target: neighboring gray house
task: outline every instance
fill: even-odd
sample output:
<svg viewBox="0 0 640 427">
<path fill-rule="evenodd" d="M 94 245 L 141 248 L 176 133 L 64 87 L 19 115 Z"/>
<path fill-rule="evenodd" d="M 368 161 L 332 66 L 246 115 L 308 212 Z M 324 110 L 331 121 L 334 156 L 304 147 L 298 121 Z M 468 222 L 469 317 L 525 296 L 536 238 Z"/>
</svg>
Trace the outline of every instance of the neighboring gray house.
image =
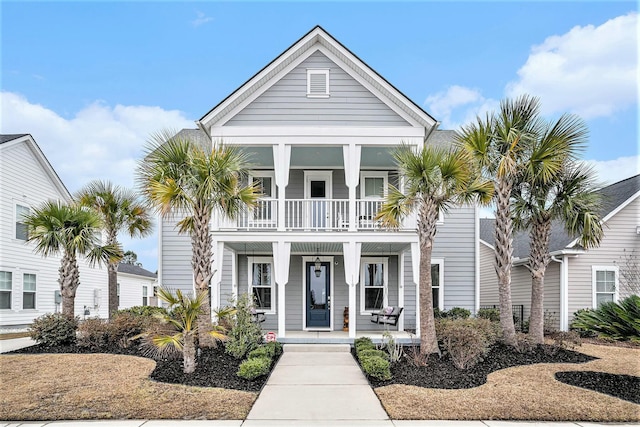
<svg viewBox="0 0 640 427">
<path fill-rule="evenodd" d="M 210 145 L 214 140 L 241 147 L 252 156 L 253 168 L 249 179 L 259 184 L 264 195 L 257 208 L 244 212 L 234 221 L 215 218 L 211 225 L 217 273 L 212 281 L 212 307 L 225 306 L 238 295 L 247 292 L 255 296 L 259 309 L 266 313 L 265 329 L 278 332 L 278 338 L 306 336 L 310 341 L 332 336 L 353 339 L 357 334 L 384 330 L 384 326 L 372 323 L 370 313 L 391 305 L 405 308 L 394 330 L 415 330 L 419 324 L 417 306 L 419 249 L 415 218 L 408 218 L 397 232 L 381 229 L 373 219 L 390 184 L 403 184 L 390 153 L 403 142 L 420 148 L 424 143 L 446 145 L 452 142 L 453 132 L 436 130 L 438 122 L 320 27 L 314 28 L 200 119 L 197 129 L 181 132 Z M 459 207 L 442 216 L 433 253 L 434 301 L 442 310 L 457 306 L 475 311 L 479 305 L 478 214 L 476 207 Z M 174 219 L 160 221 L 159 284 L 192 290 L 190 237 L 178 234 Z M 349 331 L 319 335 L 305 332 Z"/>
<path fill-rule="evenodd" d="M 635 250 L 636 255 L 640 257 L 640 174 L 600 189 L 605 204 L 600 214 L 603 219 L 604 236 L 598 248 L 585 250 L 578 245 L 574 236 L 568 236 L 559 223 L 553 223 L 550 239 L 549 250 L 553 257 L 545 275 L 544 304 L 546 315 L 560 330 L 567 330 L 575 311 L 582 308 L 594 308 L 604 301 L 616 301 L 630 293 L 619 284 L 619 272 L 623 255 Z M 481 292 L 480 301 L 481 306 L 498 304 L 497 277 L 494 268 L 494 239 L 495 219 L 480 219 Z M 529 318 L 531 298 L 531 275 L 524 265 L 528 262 L 529 248 L 529 233 L 518 232 L 514 237 L 514 263 L 511 288 L 513 305 L 524 305 L 524 320 Z"/>
<path fill-rule="evenodd" d="M 157 275 L 139 266 L 132 264 L 120 263 L 117 270 L 118 286 L 118 308 L 123 309 L 135 306 L 157 306 L 158 302 L 154 289 L 157 284 Z"/>
</svg>

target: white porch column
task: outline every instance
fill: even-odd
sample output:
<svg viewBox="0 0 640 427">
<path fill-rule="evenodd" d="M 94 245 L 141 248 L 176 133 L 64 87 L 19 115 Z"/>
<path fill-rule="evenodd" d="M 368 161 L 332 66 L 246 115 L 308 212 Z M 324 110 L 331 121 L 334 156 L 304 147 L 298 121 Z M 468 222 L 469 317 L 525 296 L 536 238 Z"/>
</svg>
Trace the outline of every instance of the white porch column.
<svg viewBox="0 0 640 427">
<path fill-rule="evenodd" d="M 273 146 L 274 170 L 276 183 L 278 191 L 278 201 L 277 216 L 278 220 L 277 227 L 278 231 L 285 231 L 285 189 L 288 184 L 289 176 L 291 149 L 291 145 L 287 145 L 280 143 Z"/>
<path fill-rule="evenodd" d="M 416 287 L 416 321 L 416 336 L 420 337 L 420 250 L 419 243 L 413 242 L 411 245 L 411 249 L 412 271 L 413 281 Z"/>
<path fill-rule="evenodd" d="M 343 146 L 343 153 L 345 176 L 345 182 L 349 190 L 349 231 L 357 231 L 356 213 L 356 188 L 359 182 L 361 153 L 361 146 L 353 144 Z"/>
<path fill-rule="evenodd" d="M 345 279 L 346 283 L 349 288 L 349 338 L 356 338 L 356 315 L 357 311 L 356 294 L 356 287 L 359 282 L 361 249 L 361 243 L 357 242 L 343 242 L 343 249 L 344 259 Z"/>
<path fill-rule="evenodd" d="M 404 274 L 404 259 L 405 253 L 403 251 L 398 254 L 398 307 L 404 307 L 404 301 L 405 297 L 404 290 L 404 283 L 405 279 Z M 398 330 L 400 331 L 404 330 L 404 309 L 398 320 Z"/>
<path fill-rule="evenodd" d="M 277 241 L 272 243 L 274 259 L 274 278 L 277 285 L 277 299 L 278 335 L 279 337 L 284 338 L 286 334 L 286 330 L 285 289 L 288 282 L 290 261 L 291 242 Z"/>
</svg>

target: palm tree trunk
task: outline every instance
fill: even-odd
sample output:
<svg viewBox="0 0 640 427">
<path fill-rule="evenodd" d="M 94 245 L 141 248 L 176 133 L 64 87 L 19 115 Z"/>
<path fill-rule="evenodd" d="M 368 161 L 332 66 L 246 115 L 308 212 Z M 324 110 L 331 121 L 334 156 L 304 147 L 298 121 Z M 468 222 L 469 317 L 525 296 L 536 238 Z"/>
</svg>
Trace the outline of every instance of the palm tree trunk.
<svg viewBox="0 0 640 427">
<path fill-rule="evenodd" d="M 187 374 L 194 372 L 196 367 L 196 353 L 194 336 L 190 333 L 184 334 L 183 353 L 183 372 Z"/>
<path fill-rule="evenodd" d="M 200 204 L 196 208 L 194 214 L 194 229 L 192 235 L 192 265 L 196 290 L 197 293 L 207 292 L 207 298 L 204 298 L 201 308 L 201 312 L 197 319 L 199 344 L 200 347 L 211 347 L 215 345 L 215 341 L 208 333 L 211 329 L 211 312 L 209 292 L 209 288 L 212 275 L 211 269 L 212 261 L 212 246 L 209 228 L 210 219 L 211 215 L 209 210 Z"/>
<path fill-rule="evenodd" d="M 117 273 L 118 263 L 109 263 L 107 267 L 108 275 L 108 316 L 109 320 L 118 309 L 117 280 Z M 117 244 L 117 235 L 115 230 L 108 230 L 107 244 Z"/>
<path fill-rule="evenodd" d="M 496 186 L 496 201 L 497 205 L 496 214 L 495 245 L 496 256 L 495 257 L 496 263 L 495 267 L 498 279 L 499 289 L 500 319 L 504 342 L 509 345 L 516 346 L 517 344 L 512 308 L 511 289 L 511 273 L 513 252 L 512 241 L 512 232 L 513 228 L 512 221 L 510 214 L 510 201 L 512 185 L 507 179 L 501 179 Z"/>
<path fill-rule="evenodd" d="M 423 357 L 434 353 L 440 353 L 437 341 L 434 316 L 432 286 L 431 265 L 433 242 L 436 232 L 436 223 L 438 214 L 438 210 L 432 200 L 423 200 L 418 227 L 418 231 L 420 243 L 420 278 L 419 295 L 420 317 L 420 352 Z"/>
<path fill-rule="evenodd" d="M 532 279 L 531 309 L 529 329 L 529 335 L 536 344 L 544 344 L 544 278 L 547 266 L 550 260 L 548 252 L 548 244 L 551 227 L 551 221 L 543 218 L 536 221 L 532 226 L 530 233 L 531 250 L 530 257 L 530 267 Z"/>
<path fill-rule="evenodd" d="M 75 254 L 69 254 L 65 252 L 61 260 L 61 265 L 59 269 L 59 281 L 62 299 L 62 314 L 68 317 L 74 317 L 75 313 L 75 301 L 76 291 L 80 283 L 79 280 L 79 271 Z"/>
</svg>

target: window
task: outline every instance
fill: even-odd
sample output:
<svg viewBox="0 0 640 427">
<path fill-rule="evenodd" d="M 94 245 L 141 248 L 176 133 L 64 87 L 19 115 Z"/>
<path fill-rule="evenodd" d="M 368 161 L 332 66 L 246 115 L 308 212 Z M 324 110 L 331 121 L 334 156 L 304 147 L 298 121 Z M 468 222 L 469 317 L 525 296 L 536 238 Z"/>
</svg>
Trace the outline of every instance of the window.
<svg viewBox="0 0 640 427">
<path fill-rule="evenodd" d="M 256 309 L 264 311 L 272 314 L 275 313 L 275 292 L 273 288 L 273 259 L 265 257 L 250 257 L 248 262 L 249 268 L 249 291 L 254 299 Z"/>
<path fill-rule="evenodd" d="M 12 273 L 13 272 L 0 271 L 0 309 L 11 309 Z"/>
<path fill-rule="evenodd" d="M 307 98 L 328 98 L 330 93 L 329 90 L 329 69 L 307 69 Z"/>
<path fill-rule="evenodd" d="M 443 260 L 432 260 L 431 268 L 432 284 L 432 289 L 433 307 L 442 310 L 444 309 L 443 286 Z"/>
<path fill-rule="evenodd" d="M 361 313 L 365 314 L 368 312 L 376 311 L 381 309 L 388 305 L 387 285 L 388 283 L 388 258 L 362 258 L 361 285 Z"/>
<path fill-rule="evenodd" d="M 24 218 L 30 213 L 30 209 L 27 207 L 19 205 L 14 205 L 16 206 L 15 225 L 15 238 L 19 240 L 24 240 L 25 242 L 28 238 L 28 230 L 26 224 L 24 224 Z"/>
<path fill-rule="evenodd" d="M 618 279 L 618 268 L 614 266 L 593 266 L 592 269 L 593 291 L 593 308 L 596 308 L 605 302 L 617 301 Z"/>
<path fill-rule="evenodd" d="M 148 288 L 147 286 L 143 286 L 142 289 L 142 304 L 143 306 L 147 306 L 148 304 Z"/>
<path fill-rule="evenodd" d="M 34 274 L 25 273 L 23 276 L 23 309 L 36 309 L 36 275 Z"/>
<path fill-rule="evenodd" d="M 381 172 L 370 171 L 361 173 L 361 199 L 375 199 L 380 200 L 384 198 L 387 192 L 388 184 L 388 174 L 385 170 Z"/>
<path fill-rule="evenodd" d="M 252 219 L 255 221 L 269 221 L 273 220 L 273 210 L 272 208 L 276 194 L 275 185 L 275 177 L 273 172 L 258 172 L 254 175 L 250 176 L 251 181 L 259 190 L 261 197 L 258 201 L 256 206 L 253 209 Z"/>
</svg>

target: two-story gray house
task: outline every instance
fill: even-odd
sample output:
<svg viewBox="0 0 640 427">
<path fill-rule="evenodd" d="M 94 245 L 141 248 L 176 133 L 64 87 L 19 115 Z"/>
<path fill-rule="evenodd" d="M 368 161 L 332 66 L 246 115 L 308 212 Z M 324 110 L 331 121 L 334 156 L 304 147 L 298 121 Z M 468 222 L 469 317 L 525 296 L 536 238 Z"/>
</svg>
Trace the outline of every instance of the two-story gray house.
<svg viewBox="0 0 640 427">
<path fill-rule="evenodd" d="M 259 310 L 265 313 L 263 328 L 278 333 L 278 339 L 320 341 L 328 339 L 350 340 L 363 334 L 381 332 L 386 327 L 394 331 L 416 330 L 419 326 L 417 301 L 419 249 L 415 218 L 408 218 L 397 231 L 382 230 L 374 219 L 389 185 L 403 185 L 391 153 L 402 143 L 420 147 L 424 144 L 450 144 L 453 132 L 436 130 L 438 122 L 319 26 L 314 28 L 197 121 L 198 129 L 180 131 L 207 144 L 219 141 L 244 148 L 253 160 L 250 180 L 261 185 L 263 196 L 257 208 L 245 212 L 235 220 L 213 219 L 211 226 L 215 254 L 214 277 L 211 288 L 212 307 L 224 306 L 241 293 L 254 295 Z M 434 301 L 441 310 L 457 306 L 474 311 L 479 307 L 478 214 L 476 207 L 459 207 L 441 216 L 433 255 Z M 160 221 L 159 284 L 193 290 L 190 237 L 178 234 L 174 219 Z M 404 308 L 397 325 L 392 327 L 371 323 L 371 313 L 390 306 Z"/>
</svg>

